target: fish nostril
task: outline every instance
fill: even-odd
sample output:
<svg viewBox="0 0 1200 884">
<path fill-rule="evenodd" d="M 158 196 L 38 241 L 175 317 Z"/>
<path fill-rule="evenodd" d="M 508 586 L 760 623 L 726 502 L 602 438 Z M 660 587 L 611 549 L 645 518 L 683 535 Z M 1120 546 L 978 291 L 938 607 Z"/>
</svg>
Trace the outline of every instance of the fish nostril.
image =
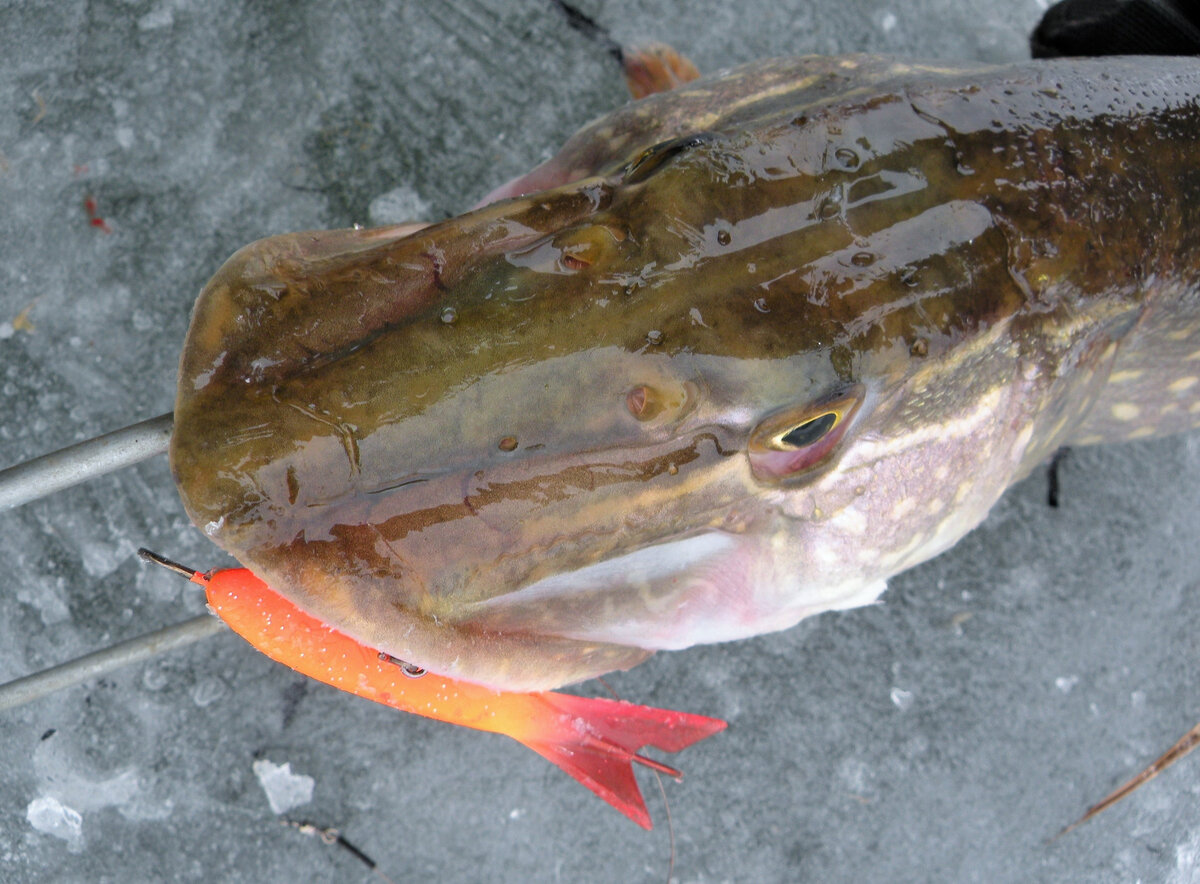
<svg viewBox="0 0 1200 884">
<path fill-rule="evenodd" d="M 838 165 L 847 170 L 853 170 L 857 168 L 861 161 L 857 153 L 853 150 L 847 147 L 838 148 L 838 149 L 833 153 Z"/>
<path fill-rule="evenodd" d="M 663 410 L 664 404 L 662 398 L 655 389 L 646 385 L 638 385 L 631 389 L 626 396 L 626 405 L 632 416 L 639 421 L 645 421 L 653 419 Z"/>
</svg>

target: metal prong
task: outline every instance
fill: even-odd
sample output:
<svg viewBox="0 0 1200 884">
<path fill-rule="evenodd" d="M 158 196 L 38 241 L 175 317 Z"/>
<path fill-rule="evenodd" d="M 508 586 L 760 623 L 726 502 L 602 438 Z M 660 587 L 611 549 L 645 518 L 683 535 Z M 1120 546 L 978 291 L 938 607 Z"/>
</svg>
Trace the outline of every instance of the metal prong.
<svg viewBox="0 0 1200 884">
<path fill-rule="evenodd" d="M 165 452 L 168 447 L 173 425 L 173 415 L 168 413 L 50 453 L 0 471 L 0 511 L 20 505 L 96 477 L 134 464 Z"/>
<path fill-rule="evenodd" d="M 139 548 L 137 552 L 138 556 L 144 561 L 157 565 L 180 575 L 190 580 L 196 574 L 195 570 L 158 554 L 145 548 Z"/>
<path fill-rule="evenodd" d="M 25 677 L 0 685 L 0 711 L 13 708 L 106 674 L 124 666 L 143 661 L 162 653 L 205 639 L 225 629 L 224 623 L 213 615 L 203 614 L 189 620 L 111 646 L 107 648 Z"/>
</svg>

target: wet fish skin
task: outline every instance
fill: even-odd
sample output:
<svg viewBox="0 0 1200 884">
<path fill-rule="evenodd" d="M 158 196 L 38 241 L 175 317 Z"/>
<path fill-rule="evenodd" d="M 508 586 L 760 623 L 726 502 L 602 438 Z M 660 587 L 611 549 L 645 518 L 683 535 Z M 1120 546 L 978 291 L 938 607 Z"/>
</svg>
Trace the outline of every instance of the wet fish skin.
<svg viewBox="0 0 1200 884">
<path fill-rule="evenodd" d="M 198 300 L 182 364 L 171 463 L 192 520 L 278 590 L 343 632 L 433 671 L 510 690 L 545 689 L 637 663 L 652 651 L 782 629 L 815 612 L 873 601 L 889 576 L 945 550 L 981 520 L 1002 492 L 1060 446 L 1190 430 L 1200 422 L 1200 64 L 1190 59 L 1132 58 L 954 69 L 864 57 L 770 61 L 638 102 L 585 128 L 558 157 L 496 194 L 516 196 L 422 230 L 337 231 L 280 236 L 247 246 L 220 270 Z M 817 427 L 832 413 L 836 423 L 816 440 L 788 448 L 788 428 Z"/>
</svg>

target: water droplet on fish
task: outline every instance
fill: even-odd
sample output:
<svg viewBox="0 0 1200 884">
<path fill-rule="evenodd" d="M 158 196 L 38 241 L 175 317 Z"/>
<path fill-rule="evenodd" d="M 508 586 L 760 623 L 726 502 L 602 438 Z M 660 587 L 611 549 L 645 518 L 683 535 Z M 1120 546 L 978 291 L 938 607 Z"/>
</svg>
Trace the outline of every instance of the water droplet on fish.
<svg viewBox="0 0 1200 884">
<path fill-rule="evenodd" d="M 837 161 L 844 169 L 851 170 L 856 169 L 860 163 L 860 159 L 856 152 L 849 148 L 843 147 L 836 150 L 834 156 Z"/>
<path fill-rule="evenodd" d="M 765 298 L 758 298 L 753 303 L 756 310 L 761 313 L 769 313 L 770 311 Z"/>
<path fill-rule="evenodd" d="M 900 280 L 905 286 L 914 287 L 918 285 L 917 274 L 915 268 L 905 268 L 900 276 Z"/>
<path fill-rule="evenodd" d="M 501 451 L 508 452 L 514 451 L 518 445 L 518 439 L 514 436 L 505 436 L 499 440 L 498 447 Z"/>
<path fill-rule="evenodd" d="M 665 337 L 662 331 L 655 329 L 647 332 L 646 337 L 647 342 L 652 345 L 658 345 L 662 344 Z"/>
<path fill-rule="evenodd" d="M 854 254 L 851 258 L 851 262 L 854 266 L 861 267 L 867 267 L 873 264 L 875 259 L 874 255 L 870 252 L 862 251 Z"/>
<path fill-rule="evenodd" d="M 670 475 L 674 475 L 678 474 L 678 468 L 676 464 L 670 463 L 668 467 L 668 472 Z"/>
<path fill-rule="evenodd" d="M 925 357 L 928 353 L 928 340 L 921 338 L 917 338 L 912 344 L 910 348 L 910 353 L 915 357 Z"/>
<path fill-rule="evenodd" d="M 452 307 L 446 307 L 442 311 L 440 317 L 442 322 L 446 324 L 452 324 L 457 320 L 458 316 L 456 309 Z"/>
<path fill-rule="evenodd" d="M 716 236 L 717 241 L 720 245 L 725 246 L 729 245 L 731 241 L 731 235 L 729 231 L 725 230 L 719 230 Z"/>
</svg>

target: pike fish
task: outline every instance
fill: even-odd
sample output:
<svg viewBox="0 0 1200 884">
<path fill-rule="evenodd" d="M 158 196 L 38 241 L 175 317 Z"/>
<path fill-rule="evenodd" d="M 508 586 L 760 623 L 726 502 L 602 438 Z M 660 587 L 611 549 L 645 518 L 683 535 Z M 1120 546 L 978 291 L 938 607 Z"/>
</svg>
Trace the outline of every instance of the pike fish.
<svg viewBox="0 0 1200 884">
<path fill-rule="evenodd" d="M 1193 430 L 1200 417 L 1200 61 L 1165 58 L 1042 61 L 1004 67 L 925 64 L 855 56 L 762 61 L 648 97 L 589 124 L 552 159 L 464 215 L 429 226 L 297 233 L 261 240 L 234 254 L 199 296 L 183 355 L 170 462 L 189 516 L 212 539 L 303 610 L 357 641 L 438 674 L 506 691 L 543 691 L 639 663 L 654 652 L 784 630 L 806 616 L 875 601 L 889 577 L 947 549 L 979 523 L 1004 491 L 1059 448 Z"/>
</svg>

